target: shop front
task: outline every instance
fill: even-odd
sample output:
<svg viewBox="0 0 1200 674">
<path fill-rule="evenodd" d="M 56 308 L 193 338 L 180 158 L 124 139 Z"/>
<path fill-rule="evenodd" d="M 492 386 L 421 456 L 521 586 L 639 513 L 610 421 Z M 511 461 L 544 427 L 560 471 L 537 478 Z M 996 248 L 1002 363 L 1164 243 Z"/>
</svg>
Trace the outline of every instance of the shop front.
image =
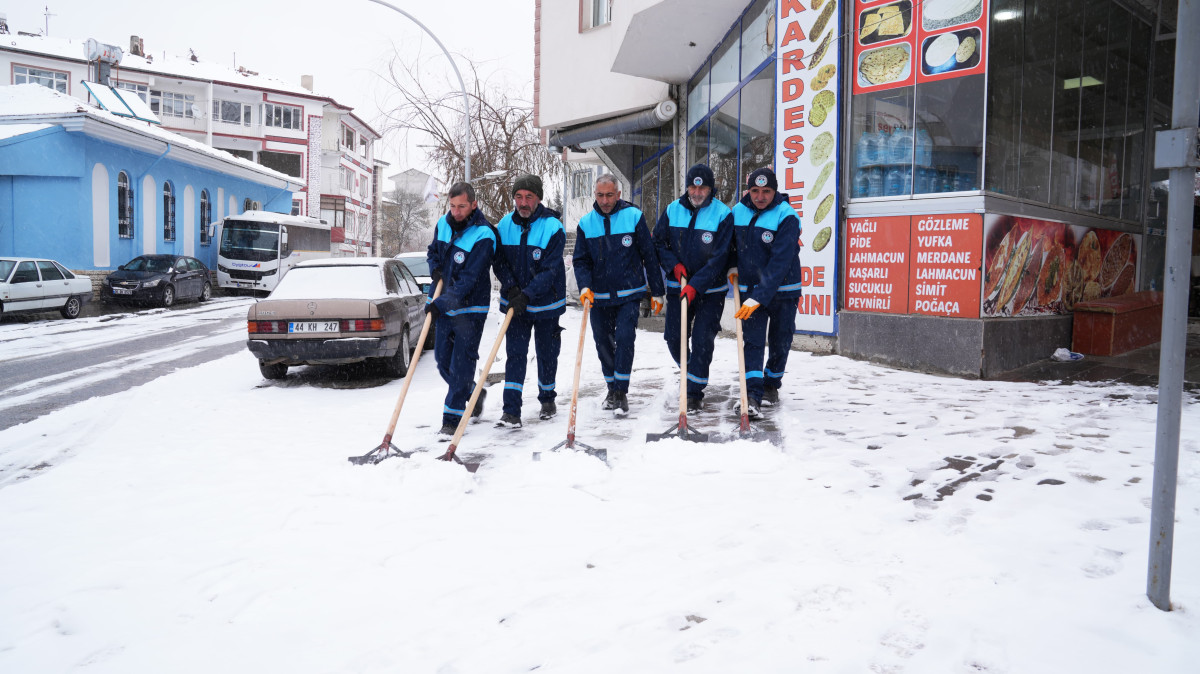
<svg viewBox="0 0 1200 674">
<path fill-rule="evenodd" d="M 1127 294 L 1147 287 L 1145 236 L 1149 164 L 1152 19 L 1122 3 L 1063 0 L 855 0 L 848 9 L 849 67 L 842 89 L 851 98 L 842 145 L 847 168 L 841 177 L 849 195 L 844 213 L 838 349 L 841 353 L 910 367 L 986 377 L 1042 358 L 1071 343 L 1072 310 L 1079 302 Z"/>
</svg>

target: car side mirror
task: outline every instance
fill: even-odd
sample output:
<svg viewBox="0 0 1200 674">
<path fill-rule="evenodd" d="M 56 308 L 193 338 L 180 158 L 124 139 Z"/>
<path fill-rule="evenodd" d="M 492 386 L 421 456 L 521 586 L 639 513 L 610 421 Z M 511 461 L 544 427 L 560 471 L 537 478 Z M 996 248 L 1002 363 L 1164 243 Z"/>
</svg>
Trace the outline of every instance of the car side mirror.
<svg viewBox="0 0 1200 674">
<path fill-rule="evenodd" d="M 121 266 L 120 264 L 117 268 L 118 271 L 122 271 L 125 270 L 125 266 L 123 263 Z"/>
</svg>

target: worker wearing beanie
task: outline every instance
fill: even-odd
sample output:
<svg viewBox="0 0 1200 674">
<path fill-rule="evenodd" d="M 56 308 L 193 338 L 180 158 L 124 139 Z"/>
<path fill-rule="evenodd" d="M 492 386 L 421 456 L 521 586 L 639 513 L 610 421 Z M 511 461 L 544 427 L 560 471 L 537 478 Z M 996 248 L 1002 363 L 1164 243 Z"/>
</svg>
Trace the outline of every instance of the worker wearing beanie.
<svg viewBox="0 0 1200 674">
<path fill-rule="evenodd" d="M 685 193 L 666 207 L 658 220 L 653 235 L 661 266 L 666 274 L 667 306 L 665 336 L 671 356 L 679 364 L 680 319 L 688 321 L 688 362 L 680 367 L 687 368 L 687 411 L 700 412 L 716 337 L 728 287 L 725 276 L 732 233 L 732 216 L 729 207 L 717 199 L 712 169 L 704 164 L 696 164 L 687 171 Z M 687 315 L 681 318 L 680 295 L 688 299 Z"/>
<path fill-rule="evenodd" d="M 634 358 L 634 347 L 641 300 L 649 295 L 656 315 L 662 309 L 664 290 L 656 252 L 643 212 L 632 204 L 622 199 L 616 177 L 606 172 L 596 180 L 594 207 L 579 220 L 573 256 L 573 267 L 580 294 L 580 301 L 592 304 L 592 331 L 608 392 L 602 407 L 621 417 L 629 412 L 627 397 Z"/>
<path fill-rule="evenodd" d="M 514 211 L 504 216 L 496 226 L 500 241 L 493 270 L 501 284 L 501 310 L 515 312 L 505 337 L 507 355 L 503 396 L 503 413 L 498 427 L 521 428 L 521 408 L 531 332 L 536 346 L 538 399 L 541 403 L 540 419 L 549 419 L 556 414 L 555 389 L 561 330 L 558 319 L 565 312 L 565 231 L 559 213 L 542 205 L 543 189 L 541 178 L 533 175 L 523 175 L 514 182 L 512 191 L 515 203 Z"/>
<path fill-rule="evenodd" d="M 798 299 L 801 294 L 801 270 L 799 256 L 800 221 L 786 194 L 778 192 L 776 175 L 768 168 L 761 168 L 748 175 L 746 195 L 733 208 L 733 246 L 730 257 L 730 281 L 738 284 L 742 302 L 734 317 L 742 321 L 748 400 L 748 417 L 761 417 L 760 404 L 776 405 L 794 335 Z M 764 349 L 768 352 L 764 368 Z"/>
</svg>

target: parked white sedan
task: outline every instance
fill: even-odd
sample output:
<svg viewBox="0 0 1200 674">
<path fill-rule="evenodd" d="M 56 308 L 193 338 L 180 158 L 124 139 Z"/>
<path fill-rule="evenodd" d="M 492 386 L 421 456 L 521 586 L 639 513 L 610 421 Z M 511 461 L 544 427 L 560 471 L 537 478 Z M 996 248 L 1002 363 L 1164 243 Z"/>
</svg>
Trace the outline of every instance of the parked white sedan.
<svg viewBox="0 0 1200 674">
<path fill-rule="evenodd" d="M 0 259 L 0 316 L 19 313 L 31 313 L 59 311 L 64 318 L 73 319 L 79 316 L 83 305 L 92 299 L 92 284 L 90 279 L 77 276 L 54 260 L 29 258 L 7 257 Z"/>
</svg>

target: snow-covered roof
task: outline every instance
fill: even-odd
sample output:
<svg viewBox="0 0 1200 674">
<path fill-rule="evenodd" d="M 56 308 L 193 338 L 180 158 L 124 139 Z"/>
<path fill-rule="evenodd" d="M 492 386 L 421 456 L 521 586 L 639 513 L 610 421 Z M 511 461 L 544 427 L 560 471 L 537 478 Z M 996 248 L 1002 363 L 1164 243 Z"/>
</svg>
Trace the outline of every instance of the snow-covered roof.
<svg viewBox="0 0 1200 674">
<path fill-rule="evenodd" d="M 184 150 L 185 154 L 174 157 L 184 162 L 216 169 L 213 163 L 224 164 L 242 177 L 260 182 L 271 181 L 286 181 L 294 192 L 305 186 L 303 180 L 282 173 L 216 148 L 145 122 L 118 116 L 74 98 L 37 84 L 0 86 L 0 135 L 0 139 L 28 133 L 53 125 L 61 125 L 72 131 L 82 131 L 94 135 L 104 135 L 103 129 L 137 135 L 145 139 L 169 144 L 172 150 L 178 148 Z M 95 122 L 94 127 L 78 123 L 81 118 Z M 155 142 L 155 148 L 141 148 L 162 151 Z M 21 131 L 10 133 L 13 128 Z"/>
</svg>

